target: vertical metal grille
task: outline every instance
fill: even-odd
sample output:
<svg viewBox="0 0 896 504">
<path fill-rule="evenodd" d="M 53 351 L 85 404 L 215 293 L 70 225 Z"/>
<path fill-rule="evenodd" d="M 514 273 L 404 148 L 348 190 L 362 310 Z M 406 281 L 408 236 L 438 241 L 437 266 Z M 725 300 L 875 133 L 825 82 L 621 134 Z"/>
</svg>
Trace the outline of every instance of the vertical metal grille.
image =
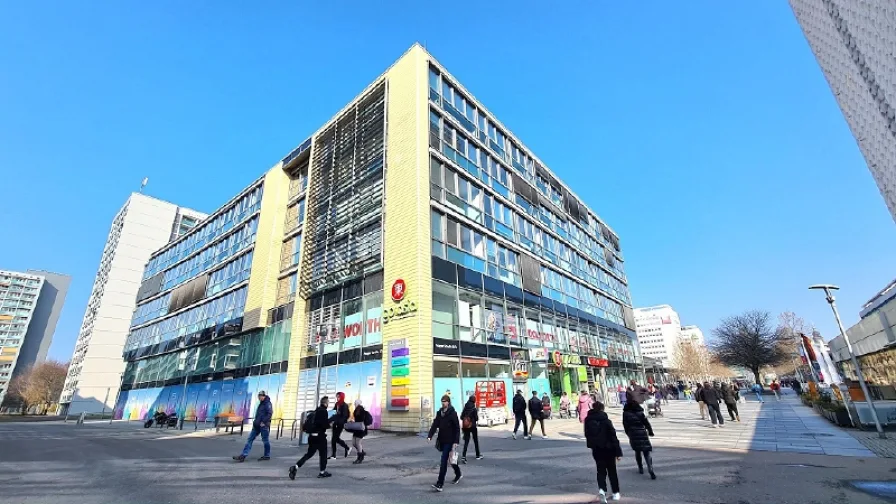
<svg viewBox="0 0 896 504">
<path fill-rule="evenodd" d="M 315 292 L 338 285 L 381 266 L 385 139 L 385 84 L 383 83 L 361 99 L 315 138 L 307 210 L 308 214 L 304 242 L 302 275 L 299 294 L 306 299 Z"/>
</svg>

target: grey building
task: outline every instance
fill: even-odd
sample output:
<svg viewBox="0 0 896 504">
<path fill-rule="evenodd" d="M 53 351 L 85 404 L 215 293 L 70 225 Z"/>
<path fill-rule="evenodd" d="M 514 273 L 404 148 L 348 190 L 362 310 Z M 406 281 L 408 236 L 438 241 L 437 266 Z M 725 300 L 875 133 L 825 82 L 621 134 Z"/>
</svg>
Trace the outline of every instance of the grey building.
<svg viewBox="0 0 896 504">
<path fill-rule="evenodd" d="M 0 270 L 0 405 L 5 395 L 10 380 L 45 359 L 58 321 L 71 280 L 69 276 L 41 271 L 29 271 L 25 273 Z"/>
<path fill-rule="evenodd" d="M 896 3 L 892 0 L 790 0 L 790 4 L 845 117 L 892 216 L 896 221 L 896 107 L 896 20 Z"/>
</svg>

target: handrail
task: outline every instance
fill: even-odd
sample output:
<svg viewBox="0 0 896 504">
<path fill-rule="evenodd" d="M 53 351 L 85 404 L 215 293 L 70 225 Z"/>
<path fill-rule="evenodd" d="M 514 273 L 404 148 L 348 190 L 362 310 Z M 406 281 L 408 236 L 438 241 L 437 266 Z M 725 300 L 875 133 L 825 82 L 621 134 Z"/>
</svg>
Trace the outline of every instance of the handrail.
<svg viewBox="0 0 896 504">
<path fill-rule="evenodd" d="M 295 419 L 292 423 L 291 428 L 291 440 L 295 440 L 297 433 L 297 425 L 299 420 Z"/>
<path fill-rule="evenodd" d="M 282 434 L 284 425 L 284 419 L 281 418 L 277 420 L 277 427 L 276 432 L 275 439 L 279 439 Z"/>
</svg>

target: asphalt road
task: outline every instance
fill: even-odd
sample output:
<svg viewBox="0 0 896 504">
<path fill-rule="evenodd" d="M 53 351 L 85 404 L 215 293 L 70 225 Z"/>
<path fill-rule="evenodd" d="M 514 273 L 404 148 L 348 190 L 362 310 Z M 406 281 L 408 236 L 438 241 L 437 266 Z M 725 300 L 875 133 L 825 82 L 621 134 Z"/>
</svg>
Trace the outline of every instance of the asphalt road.
<svg viewBox="0 0 896 504">
<path fill-rule="evenodd" d="M 581 441 L 555 436 L 547 440 L 510 440 L 503 431 L 482 430 L 483 459 L 463 466 L 465 477 L 458 486 L 447 485 L 444 494 L 431 493 L 429 485 L 435 481 L 438 453 L 422 438 L 385 436 L 366 442 L 369 456 L 362 466 L 351 465 L 351 459 L 330 461 L 331 479 L 316 479 L 316 462 L 304 466 L 294 482 L 285 473 L 300 453 L 286 441 L 275 445 L 273 461 L 257 462 L 262 447 L 257 443 L 249 462 L 234 464 L 229 457 L 238 452 L 245 437 L 209 438 L 184 436 L 184 432 L 147 430 L 105 425 L 39 424 L 0 424 L 0 503 L 178 503 L 225 504 L 278 503 L 401 504 L 437 502 L 515 504 L 596 502 L 595 469 L 590 455 Z M 658 481 L 637 474 L 632 454 L 620 432 L 626 452 L 620 468 L 623 502 L 742 504 L 789 503 L 875 503 L 892 502 L 855 490 L 852 480 L 892 480 L 896 472 L 896 460 L 775 452 L 693 449 L 656 446 L 655 459 Z"/>
</svg>

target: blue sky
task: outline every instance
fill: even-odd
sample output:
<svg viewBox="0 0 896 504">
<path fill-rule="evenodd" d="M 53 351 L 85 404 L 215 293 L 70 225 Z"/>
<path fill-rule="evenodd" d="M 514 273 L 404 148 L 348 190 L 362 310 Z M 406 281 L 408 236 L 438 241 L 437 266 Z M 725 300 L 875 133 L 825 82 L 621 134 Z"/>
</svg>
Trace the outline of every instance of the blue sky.
<svg viewBox="0 0 896 504">
<path fill-rule="evenodd" d="M 754 308 L 778 312 L 791 309 L 816 324 L 828 338 L 836 334 L 833 319 L 820 294 L 805 290 L 811 283 L 834 282 L 842 287 L 839 303 L 847 325 L 856 322 L 860 305 L 896 276 L 894 225 L 816 62 L 786 2 L 544 2 L 399 3 L 319 2 L 305 6 L 253 8 L 237 2 L 159 2 L 144 3 L 72 3 L 8 2 L 0 8 L 0 160 L 4 190 L 0 203 L 4 232 L 0 269 L 48 269 L 73 275 L 72 288 L 50 352 L 54 358 L 70 358 L 111 218 L 146 175 L 149 195 L 210 212 L 279 160 L 368 84 L 415 41 L 419 41 L 619 233 L 635 306 L 671 303 L 686 324 L 698 324 L 708 332 L 721 317 Z"/>
</svg>

